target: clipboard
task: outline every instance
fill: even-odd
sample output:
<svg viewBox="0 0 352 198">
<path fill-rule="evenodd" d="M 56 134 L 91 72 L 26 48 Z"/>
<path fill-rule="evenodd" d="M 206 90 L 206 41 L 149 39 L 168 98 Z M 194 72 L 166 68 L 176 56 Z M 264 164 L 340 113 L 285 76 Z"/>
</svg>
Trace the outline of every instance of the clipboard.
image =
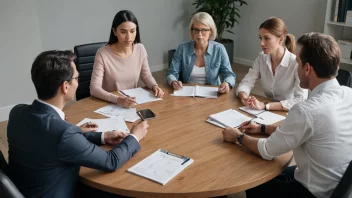
<svg viewBox="0 0 352 198">
<path fill-rule="evenodd" d="M 164 185 L 168 182 L 183 170 L 195 161 L 188 157 L 173 153 L 166 150 L 159 149 L 138 163 L 127 170 L 129 172 L 134 174 L 151 180 Z"/>
</svg>

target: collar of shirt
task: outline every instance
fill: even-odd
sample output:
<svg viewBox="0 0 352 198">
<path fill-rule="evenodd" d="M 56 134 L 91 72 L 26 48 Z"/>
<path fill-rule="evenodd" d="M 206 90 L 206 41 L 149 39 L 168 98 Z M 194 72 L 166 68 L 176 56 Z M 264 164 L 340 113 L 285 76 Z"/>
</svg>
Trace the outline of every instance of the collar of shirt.
<svg viewBox="0 0 352 198">
<path fill-rule="evenodd" d="M 287 48 L 285 48 L 284 56 L 283 57 L 279 65 L 283 66 L 284 67 L 288 67 L 290 58 L 290 54 Z M 267 65 L 271 65 L 271 57 L 270 55 L 266 55 L 266 61 Z"/>
<path fill-rule="evenodd" d="M 336 79 L 337 78 L 333 78 L 333 79 L 327 81 L 320 84 L 313 89 L 310 95 L 310 97 L 314 96 L 315 95 L 320 91 L 327 88 L 336 86 L 340 86 L 340 85 Z"/>
<path fill-rule="evenodd" d="M 65 120 L 65 115 L 63 111 L 55 106 L 43 101 L 39 99 L 36 99 L 37 101 L 49 106 L 53 108 L 59 115 L 62 120 Z"/>
<path fill-rule="evenodd" d="M 211 55 L 212 55 L 213 50 L 213 46 L 214 44 L 212 40 L 210 40 L 208 41 L 208 45 L 207 49 L 206 54 Z M 194 44 L 195 46 L 195 41 L 191 41 L 193 42 L 190 42 L 189 51 L 190 52 L 189 56 L 193 56 L 191 55 L 195 54 L 195 49 Z"/>
</svg>

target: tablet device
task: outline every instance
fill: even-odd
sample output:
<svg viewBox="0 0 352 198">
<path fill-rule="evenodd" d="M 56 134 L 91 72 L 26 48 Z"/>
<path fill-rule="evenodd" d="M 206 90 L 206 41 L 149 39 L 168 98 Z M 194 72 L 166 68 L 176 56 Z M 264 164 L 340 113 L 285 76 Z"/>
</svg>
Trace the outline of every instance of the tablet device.
<svg viewBox="0 0 352 198">
<path fill-rule="evenodd" d="M 152 119 L 156 117 L 156 115 L 149 109 L 142 109 L 144 110 L 137 111 L 137 113 L 142 120 Z"/>
</svg>

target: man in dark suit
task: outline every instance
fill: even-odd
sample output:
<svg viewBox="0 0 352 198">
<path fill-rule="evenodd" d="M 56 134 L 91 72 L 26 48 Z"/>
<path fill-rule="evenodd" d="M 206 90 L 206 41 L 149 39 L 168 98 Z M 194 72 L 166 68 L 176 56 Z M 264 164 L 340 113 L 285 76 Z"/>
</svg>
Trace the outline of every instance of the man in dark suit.
<svg viewBox="0 0 352 198">
<path fill-rule="evenodd" d="M 86 124 L 79 127 L 73 125 L 64 120 L 65 116 L 62 110 L 65 104 L 73 99 L 77 88 L 79 75 L 73 62 L 75 55 L 69 51 L 47 51 L 40 54 L 35 60 L 32 66 L 31 75 L 38 97 L 31 105 L 18 105 L 13 108 L 10 113 L 7 132 L 9 147 L 9 166 L 8 173 L 10 177 L 22 193 L 27 197 L 72 197 L 75 190 L 75 185 L 78 178 L 80 166 L 88 167 L 111 172 L 115 171 L 133 156 L 140 148 L 139 142 L 147 133 L 148 123 L 144 121 L 133 127 L 130 136 L 118 131 L 98 132 L 83 132 L 92 130 Z M 106 151 L 98 146 L 105 143 L 116 144 L 113 149 Z"/>
</svg>

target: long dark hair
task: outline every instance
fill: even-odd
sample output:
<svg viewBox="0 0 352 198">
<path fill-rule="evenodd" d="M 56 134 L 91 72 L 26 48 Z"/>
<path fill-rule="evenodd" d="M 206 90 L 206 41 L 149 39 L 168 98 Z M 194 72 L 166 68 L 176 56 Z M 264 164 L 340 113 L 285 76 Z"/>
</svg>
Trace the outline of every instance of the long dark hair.
<svg viewBox="0 0 352 198">
<path fill-rule="evenodd" d="M 132 22 L 136 24 L 136 37 L 134 41 L 134 44 L 139 43 L 141 42 L 140 35 L 139 27 L 137 19 L 133 13 L 131 11 L 127 10 L 122 10 L 117 13 L 114 18 L 112 24 L 110 36 L 108 43 L 108 44 L 112 44 L 118 42 L 118 40 L 117 36 L 114 35 L 112 28 L 113 28 L 116 30 L 119 25 L 124 22 L 128 22 L 126 21 Z"/>
</svg>

